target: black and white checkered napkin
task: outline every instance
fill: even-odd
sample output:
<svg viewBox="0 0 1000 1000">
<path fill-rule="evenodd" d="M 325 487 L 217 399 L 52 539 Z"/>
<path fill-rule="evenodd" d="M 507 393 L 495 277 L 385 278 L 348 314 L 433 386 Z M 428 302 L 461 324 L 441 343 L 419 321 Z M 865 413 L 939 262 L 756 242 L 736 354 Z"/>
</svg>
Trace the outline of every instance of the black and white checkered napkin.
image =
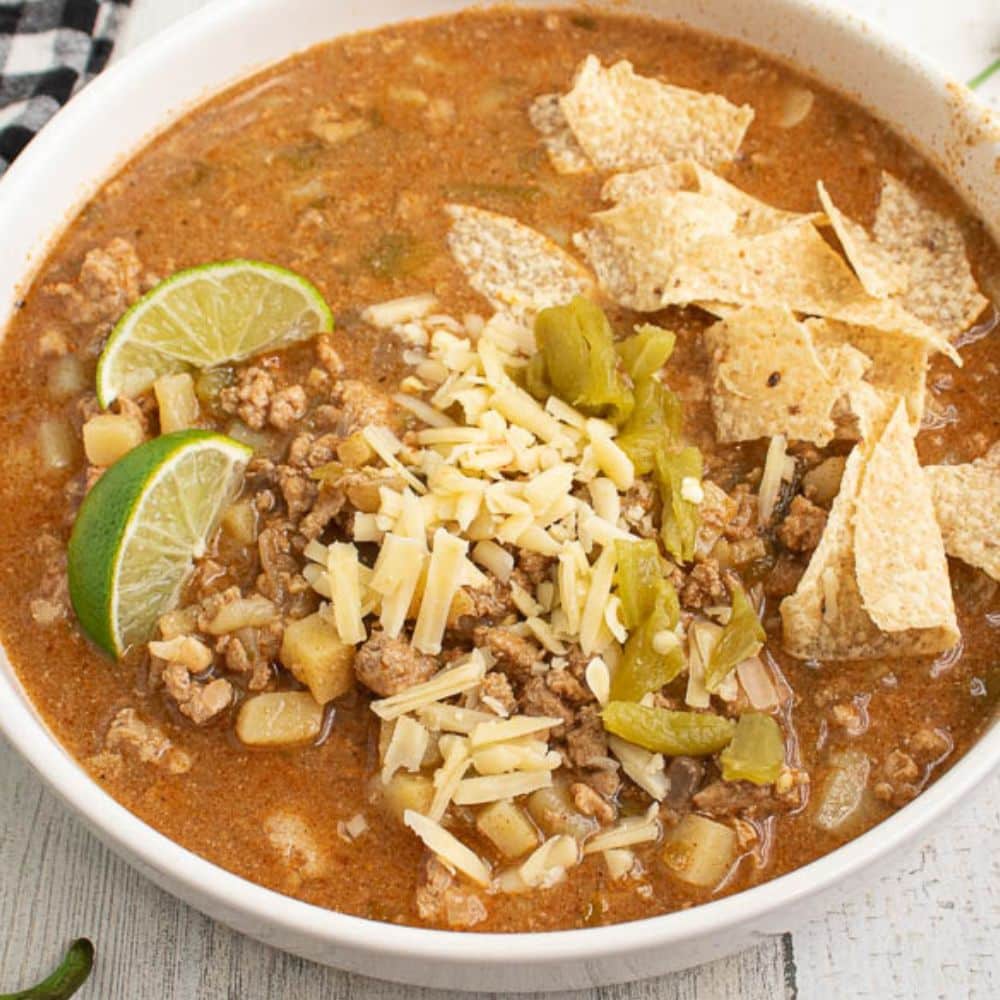
<svg viewBox="0 0 1000 1000">
<path fill-rule="evenodd" d="M 115 38 L 123 22 L 129 0 L 0 0 L 0 174 L 41 127 L 75 91 L 104 68 L 111 53 Z"/>
</svg>

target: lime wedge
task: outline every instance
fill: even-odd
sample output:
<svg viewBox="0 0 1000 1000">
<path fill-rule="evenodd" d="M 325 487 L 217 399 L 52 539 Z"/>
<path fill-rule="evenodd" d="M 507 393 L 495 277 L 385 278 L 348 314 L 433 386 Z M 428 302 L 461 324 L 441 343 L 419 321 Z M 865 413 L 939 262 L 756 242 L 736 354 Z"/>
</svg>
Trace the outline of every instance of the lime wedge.
<svg viewBox="0 0 1000 1000">
<path fill-rule="evenodd" d="M 97 370 L 97 396 L 103 408 L 120 395 L 134 396 L 149 388 L 160 375 L 211 367 L 227 362 L 242 360 L 264 351 L 278 349 L 333 329 L 333 315 L 318 290 L 306 279 L 286 269 L 267 263 L 240 259 L 204 265 L 181 271 L 156 286 L 133 306 L 117 323 L 100 357 Z"/>
<path fill-rule="evenodd" d="M 159 617 L 177 604 L 182 589 L 217 526 L 222 511 L 240 489 L 244 469 L 253 451 L 228 437 L 205 431 L 191 430 L 164 435 L 133 449 L 104 473 L 85 498 L 75 522 L 68 549 L 69 595 L 83 630 L 100 647 L 113 656 L 120 656 L 129 645 L 149 640 Z"/>
</svg>

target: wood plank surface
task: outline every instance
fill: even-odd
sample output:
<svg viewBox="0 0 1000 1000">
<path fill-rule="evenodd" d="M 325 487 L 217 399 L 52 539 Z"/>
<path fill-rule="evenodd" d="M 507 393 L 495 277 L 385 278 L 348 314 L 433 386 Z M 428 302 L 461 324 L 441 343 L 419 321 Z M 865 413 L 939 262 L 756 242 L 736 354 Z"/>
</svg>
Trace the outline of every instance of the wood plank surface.
<svg viewBox="0 0 1000 1000">
<path fill-rule="evenodd" d="M 4 742 L 0 745 L 0 992 L 33 983 L 53 967 L 71 938 L 86 934 L 96 942 L 98 957 L 93 978 L 77 996 L 83 1000 L 444 1000 L 461 994 L 408 988 L 313 965 L 250 940 L 206 918 L 153 886 L 113 855 L 75 821 Z M 547 996 L 562 1000 L 826 1000 L 833 998 L 908 1000 L 1000 997 L 997 948 L 1000 931 L 1000 776 L 996 776 L 950 822 L 860 893 L 843 900 L 793 934 L 772 938 L 737 956 L 668 977 L 619 987 Z M 852 0 L 844 5 L 881 24 L 902 41 L 933 56 L 958 78 L 967 79 L 1000 53 L 1000 4 L 995 0 L 954 0 L 946 6 L 931 0 Z M 128 50 L 207 0 L 133 0 L 134 10 L 118 51 Z M 1000 75 L 989 84 L 986 94 L 1000 108 Z"/>
</svg>

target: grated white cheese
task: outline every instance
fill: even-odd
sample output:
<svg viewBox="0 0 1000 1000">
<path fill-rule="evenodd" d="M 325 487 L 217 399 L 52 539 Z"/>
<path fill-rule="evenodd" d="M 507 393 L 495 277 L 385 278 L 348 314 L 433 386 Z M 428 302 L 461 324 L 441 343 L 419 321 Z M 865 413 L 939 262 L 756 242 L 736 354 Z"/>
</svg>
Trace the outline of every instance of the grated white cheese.
<svg viewBox="0 0 1000 1000">
<path fill-rule="evenodd" d="M 581 855 L 579 845 L 575 838 L 568 835 L 558 835 L 548 839 L 528 857 L 518 870 L 521 880 L 528 886 L 534 888 L 547 888 L 556 884 L 564 878 L 567 869 L 579 863 Z"/>
<path fill-rule="evenodd" d="M 432 294 L 426 293 L 396 299 L 368 306 L 361 313 L 362 321 L 381 329 L 386 329 L 428 316 L 438 305 L 438 299 Z"/>
<path fill-rule="evenodd" d="M 587 855 L 613 849 L 628 847 L 641 843 L 658 840 L 663 830 L 657 817 L 657 807 L 654 803 L 644 815 L 623 818 L 613 826 L 594 835 L 584 844 L 584 854 Z"/>
<path fill-rule="evenodd" d="M 600 633 L 604 624 L 604 610 L 610 597 L 616 564 L 616 554 L 615 547 L 609 545 L 604 548 L 593 567 L 589 586 L 580 625 L 579 643 L 584 654 L 589 655 L 598 651 Z"/>
<path fill-rule="evenodd" d="M 417 713 L 420 720 L 428 729 L 437 732 L 457 733 L 467 735 L 480 723 L 494 721 L 494 716 L 489 713 L 440 702 L 433 702 L 418 709 Z"/>
<path fill-rule="evenodd" d="M 473 751 L 491 744 L 502 743 L 520 739 L 562 725 L 563 719 L 552 717 L 519 715 L 505 720 L 482 722 L 473 729 L 470 736 L 470 746 Z"/>
<path fill-rule="evenodd" d="M 778 499 L 785 470 L 786 450 L 787 442 L 784 435 L 778 434 L 771 438 L 768 447 L 758 495 L 758 512 L 760 522 L 765 525 L 769 522 Z"/>
<path fill-rule="evenodd" d="M 390 741 L 387 747 L 382 764 L 381 777 L 383 784 L 387 784 L 396 772 L 401 768 L 411 772 L 419 771 L 429 743 L 429 733 L 425 727 L 409 716 L 405 715 L 396 720 Z"/>
<path fill-rule="evenodd" d="M 657 801 L 662 801 L 669 791 L 670 784 L 664 769 L 663 755 L 651 753 L 614 735 L 609 735 L 608 740 L 609 748 L 621 764 L 623 770 L 628 777 Z"/>
<path fill-rule="evenodd" d="M 464 779 L 459 782 L 453 796 L 453 801 L 458 805 L 468 805 L 481 804 L 513 798 L 517 796 L 529 794 L 539 789 L 552 786 L 551 770 L 537 770 L 487 775 Z"/>
<path fill-rule="evenodd" d="M 440 528 L 435 533 L 424 592 L 413 633 L 412 645 L 421 652 L 435 655 L 439 653 L 452 601 L 461 582 L 468 542 Z"/>
<path fill-rule="evenodd" d="M 334 621 L 341 641 L 347 644 L 356 645 L 365 641 L 367 634 L 362 615 L 362 601 L 359 560 L 356 547 L 350 543 L 334 543 L 328 549 L 328 576 L 330 584 Z"/>
<path fill-rule="evenodd" d="M 425 706 L 479 686 L 486 671 L 486 663 L 480 650 L 473 650 L 466 659 L 440 672 L 427 681 L 413 686 L 395 695 L 372 702 L 370 707 L 381 719 L 392 719 Z"/>
<path fill-rule="evenodd" d="M 455 735 L 447 734 L 439 739 L 439 748 L 445 761 L 434 773 L 433 780 L 435 791 L 428 813 L 429 818 L 440 821 L 453 798 L 455 791 L 471 764 L 467 740 Z"/>
<path fill-rule="evenodd" d="M 404 815 L 404 822 L 442 862 L 451 868 L 464 874 L 477 884 L 486 888 L 490 883 L 490 870 L 484 861 L 437 822 L 413 810 L 405 810 Z"/>
<path fill-rule="evenodd" d="M 455 422 L 448 416 L 428 404 L 421 399 L 405 393 L 397 393 L 392 396 L 393 401 L 401 407 L 416 416 L 430 427 L 435 428 L 446 428 L 454 426 Z"/>
<path fill-rule="evenodd" d="M 696 477 L 683 477 L 681 483 L 680 492 L 682 499 L 692 504 L 699 505 L 704 501 L 704 491 L 701 483 Z"/>
<path fill-rule="evenodd" d="M 609 427 L 604 421 L 592 419 L 587 421 L 586 428 L 597 465 L 612 481 L 621 493 L 627 491 L 634 483 L 635 471 L 631 460 L 612 439 Z"/>
<path fill-rule="evenodd" d="M 490 572 L 498 579 L 505 583 L 509 580 L 515 565 L 514 555 L 491 540 L 481 540 L 472 549 L 471 558 Z"/>
<path fill-rule="evenodd" d="M 601 657 L 594 657 L 587 665 L 585 672 L 585 679 L 588 687 L 602 707 L 610 700 L 610 672 L 606 663 Z"/>
</svg>

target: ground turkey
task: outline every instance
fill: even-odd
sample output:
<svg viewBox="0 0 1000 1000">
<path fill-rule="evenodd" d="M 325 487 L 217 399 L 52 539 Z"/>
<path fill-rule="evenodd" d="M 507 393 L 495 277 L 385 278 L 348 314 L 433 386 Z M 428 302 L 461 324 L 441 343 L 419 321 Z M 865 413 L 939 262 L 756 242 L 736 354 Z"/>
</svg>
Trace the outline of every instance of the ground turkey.
<svg viewBox="0 0 1000 1000">
<path fill-rule="evenodd" d="M 359 681 L 380 696 L 391 696 L 427 680 L 437 672 L 437 663 L 434 658 L 419 653 L 403 638 L 390 639 L 383 632 L 377 631 L 358 650 L 354 662 L 355 671 Z"/>
</svg>

